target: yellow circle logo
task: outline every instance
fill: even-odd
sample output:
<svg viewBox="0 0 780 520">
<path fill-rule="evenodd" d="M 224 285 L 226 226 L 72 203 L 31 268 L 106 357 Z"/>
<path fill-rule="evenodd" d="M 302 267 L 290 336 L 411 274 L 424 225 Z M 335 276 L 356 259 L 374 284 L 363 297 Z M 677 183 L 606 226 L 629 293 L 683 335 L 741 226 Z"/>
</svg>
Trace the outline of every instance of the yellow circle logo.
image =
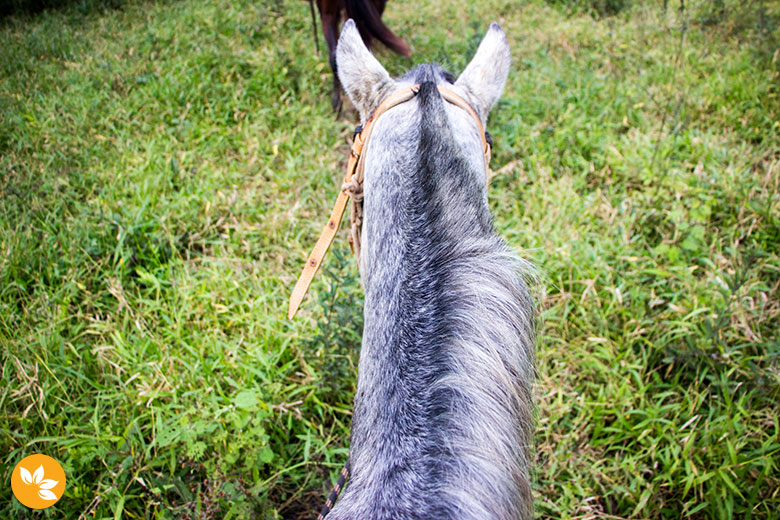
<svg viewBox="0 0 780 520">
<path fill-rule="evenodd" d="M 24 505 L 33 509 L 45 509 L 55 504 L 63 495 L 66 482 L 65 473 L 59 462 L 48 456 L 41 454 L 35 454 L 24 458 L 14 469 L 11 480 L 11 485 L 14 496 Z"/>
</svg>

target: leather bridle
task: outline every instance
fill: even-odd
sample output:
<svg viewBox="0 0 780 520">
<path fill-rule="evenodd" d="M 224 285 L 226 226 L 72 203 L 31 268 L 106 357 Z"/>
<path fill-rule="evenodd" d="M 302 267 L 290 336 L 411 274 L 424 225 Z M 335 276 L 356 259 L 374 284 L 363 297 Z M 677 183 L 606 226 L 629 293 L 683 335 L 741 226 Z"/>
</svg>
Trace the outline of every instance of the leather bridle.
<svg viewBox="0 0 780 520">
<path fill-rule="evenodd" d="M 346 171 L 341 190 L 331 213 L 330 217 L 309 257 L 290 297 L 288 312 L 289 320 L 294 317 L 320 265 L 338 230 L 348 199 L 352 199 L 351 217 L 352 227 L 349 240 L 353 253 L 360 259 L 360 241 L 362 221 L 362 190 L 365 160 L 362 152 L 371 135 L 374 126 L 379 117 L 389 110 L 415 97 L 419 91 L 421 85 L 417 84 L 394 93 L 382 102 L 373 112 L 363 127 L 358 126 L 355 132 Z M 483 142 L 483 150 L 487 176 L 490 177 L 489 165 L 491 156 L 492 143 L 489 134 L 483 130 L 482 122 L 472 107 L 460 95 L 438 84 L 438 90 L 445 100 L 469 113 L 476 123 Z"/>
</svg>

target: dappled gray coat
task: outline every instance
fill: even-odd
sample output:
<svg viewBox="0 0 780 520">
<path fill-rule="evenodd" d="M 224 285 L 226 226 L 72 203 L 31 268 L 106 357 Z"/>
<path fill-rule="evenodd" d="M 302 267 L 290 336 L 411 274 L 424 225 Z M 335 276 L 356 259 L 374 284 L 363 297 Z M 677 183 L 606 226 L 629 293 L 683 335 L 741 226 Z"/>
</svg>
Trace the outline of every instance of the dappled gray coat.
<svg viewBox="0 0 780 520">
<path fill-rule="evenodd" d="M 524 266 L 494 232 L 486 194 L 486 172 L 478 126 L 467 112 L 443 100 L 435 85 L 445 84 L 469 102 L 485 124 L 489 111 L 500 96 L 511 62 L 505 34 L 493 23 L 473 59 L 455 83 L 438 65 L 422 65 L 394 81 L 365 47 L 352 21 L 345 24 L 337 49 L 339 77 L 364 122 L 380 101 L 403 87 L 421 84 L 418 96 L 380 116 L 365 150 L 364 221 L 360 265 L 365 294 L 365 322 L 350 446 L 352 478 L 327 520 L 470 519 L 515 519 L 532 517 L 528 448 L 532 437 L 533 321 L 534 307 L 523 277 Z"/>
</svg>

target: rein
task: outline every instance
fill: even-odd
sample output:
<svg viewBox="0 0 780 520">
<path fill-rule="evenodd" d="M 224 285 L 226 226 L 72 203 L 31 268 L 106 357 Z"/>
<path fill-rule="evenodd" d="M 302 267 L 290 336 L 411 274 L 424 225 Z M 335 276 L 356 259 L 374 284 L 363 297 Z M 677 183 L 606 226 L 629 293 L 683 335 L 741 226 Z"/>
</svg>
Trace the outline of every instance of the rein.
<svg viewBox="0 0 780 520">
<path fill-rule="evenodd" d="M 421 85 L 417 84 L 399 91 L 387 98 L 376 108 L 364 125 L 356 128 L 346 170 L 341 189 L 328 221 L 324 227 L 317 242 L 308 259 L 290 297 L 288 311 L 288 319 L 293 319 L 338 230 L 348 200 L 352 199 L 351 214 L 351 230 L 349 240 L 350 246 L 357 259 L 359 268 L 362 220 L 363 185 L 365 158 L 362 152 L 369 139 L 377 119 L 388 110 L 413 98 L 418 94 Z M 492 142 L 488 133 L 484 131 L 480 118 L 468 102 L 451 90 L 439 85 L 438 90 L 445 100 L 469 113 L 476 123 L 483 141 L 483 150 L 487 177 L 490 178 L 489 164 L 491 156 Z"/>
<path fill-rule="evenodd" d="M 344 485 L 350 474 L 350 463 L 348 459 L 341 471 L 336 484 L 333 486 L 325 503 L 316 520 L 323 520 L 328 515 L 336 501 Z"/>
</svg>

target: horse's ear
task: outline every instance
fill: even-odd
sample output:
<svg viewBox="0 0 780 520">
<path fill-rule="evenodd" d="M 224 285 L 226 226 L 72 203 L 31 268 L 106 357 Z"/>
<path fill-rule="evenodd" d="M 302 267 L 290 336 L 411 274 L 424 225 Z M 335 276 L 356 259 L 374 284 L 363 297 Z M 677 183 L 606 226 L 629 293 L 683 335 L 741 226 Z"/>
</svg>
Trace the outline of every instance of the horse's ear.
<svg viewBox="0 0 780 520">
<path fill-rule="evenodd" d="M 350 19 L 345 22 L 341 32 L 336 51 L 337 70 L 339 79 L 346 92 L 359 112 L 364 123 L 373 109 L 392 91 L 394 83 L 387 72 L 366 47 L 355 25 L 354 21 Z"/>
<path fill-rule="evenodd" d="M 493 22 L 481 43 L 474 57 L 456 81 L 455 86 L 460 87 L 479 115 L 484 124 L 491 109 L 500 97 L 508 75 L 511 57 L 508 44 L 504 32 L 497 23 Z"/>
</svg>

